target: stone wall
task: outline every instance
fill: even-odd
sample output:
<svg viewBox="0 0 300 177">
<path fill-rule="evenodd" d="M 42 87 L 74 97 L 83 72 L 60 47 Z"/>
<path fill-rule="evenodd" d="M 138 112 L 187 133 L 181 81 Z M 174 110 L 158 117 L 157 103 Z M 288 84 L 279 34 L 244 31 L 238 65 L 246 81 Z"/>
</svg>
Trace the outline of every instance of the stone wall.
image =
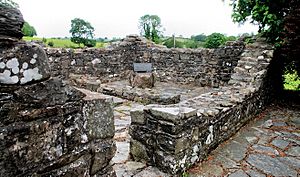
<svg viewBox="0 0 300 177">
<path fill-rule="evenodd" d="M 232 75 L 228 86 L 217 88 L 210 92 L 180 103 L 166 106 L 158 105 L 149 105 L 143 108 L 131 111 L 131 123 L 129 132 L 132 137 L 130 147 L 130 151 L 134 159 L 138 161 L 144 161 L 155 166 L 168 173 L 175 174 L 182 172 L 195 163 L 204 159 L 216 146 L 230 137 L 249 120 L 256 114 L 260 112 L 271 100 L 269 96 L 271 92 L 268 69 L 270 63 L 273 56 L 273 51 L 271 47 L 259 42 L 249 45 L 247 45 L 237 65 L 234 69 L 234 74 Z"/>
<path fill-rule="evenodd" d="M 85 91 L 80 91 L 70 86 L 59 78 L 55 77 L 51 77 L 50 66 L 44 50 L 39 45 L 19 41 L 21 24 L 18 28 L 7 32 L 0 30 L 0 137 L 0 176 L 6 177 L 13 176 L 86 176 L 115 176 L 110 161 L 115 154 L 114 129 L 113 112 L 111 106 L 111 102 L 92 93 Z M 8 8 L 5 11 L 5 16 L 1 20 L 1 26 L 7 24 L 6 26 L 24 23 L 21 13 L 17 10 Z"/>
<path fill-rule="evenodd" d="M 170 81 L 187 84 L 191 83 L 203 86 L 212 86 L 217 87 L 224 84 L 229 81 L 231 74 L 239 59 L 244 46 L 242 42 L 230 42 L 227 46 L 216 49 L 168 49 L 164 47 L 156 45 L 144 39 L 137 36 L 129 36 L 117 44 L 116 44 L 104 49 L 80 49 L 76 50 L 68 49 L 47 49 L 47 54 L 50 60 L 52 68 L 56 73 L 56 75 L 63 75 L 67 77 L 70 73 L 75 74 L 85 74 L 98 77 L 104 82 L 127 78 L 129 71 L 133 71 L 133 62 L 149 62 L 153 64 L 153 68 L 158 80 L 161 81 Z"/>
</svg>

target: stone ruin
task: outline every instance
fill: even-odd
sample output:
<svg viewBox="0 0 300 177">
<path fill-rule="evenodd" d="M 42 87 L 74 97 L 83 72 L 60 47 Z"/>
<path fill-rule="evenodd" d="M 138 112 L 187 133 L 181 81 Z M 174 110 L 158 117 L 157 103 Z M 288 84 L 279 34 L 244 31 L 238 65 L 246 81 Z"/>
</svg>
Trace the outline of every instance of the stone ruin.
<svg viewBox="0 0 300 177">
<path fill-rule="evenodd" d="M 216 146 L 230 137 L 240 128 L 255 115 L 259 113 L 271 100 L 272 91 L 270 87 L 271 73 L 270 64 L 273 57 L 273 48 L 257 38 L 256 43 L 245 45 L 242 41 L 230 42 L 226 46 L 216 49 L 169 49 L 156 45 L 137 36 L 129 36 L 117 44 L 105 49 L 64 50 L 56 49 L 48 49 L 47 53 L 51 61 L 52 68 L 57 68 L 58 74 L 72 81 L 74 74 L 83 76 L 87 78 L 91 77 L 99 82 L 97 86 L 88 83 L 88 79 L 80 82 L 82 87 L 95 90 L 102 93 L 116 96 L 144 103 L 146 106 L 131 111 L 131 122 L 129 133 L 131 137 L 130 144 L 130 152 L 134 160 L 144 162 L 157 167 L 161 170 L 170 174 L 177 174 L 184 171 L 196 162 L 203 160 Z M 209 91 L 203 92 L 192 98 L 182 99 L 180 94 L 169 95 L 150 93 L 154 90 L 133 88 L 124 82 L 113 82 L 120 80 L 127 80 L 132 70 L 132 63 L 152 63 L 154 70 L 155 78 L 159 81 L 155 87 L 162 83 L 168 83 L 172 82 L 200 87 L 210 87 Z"/>
<path fill-rule="evenodd" d="M 28 43 L 20 40 L 22 37 L 21 28 L 24 21 L 19 10 L 10 8 L 5 8 L 0 6 L 0 17 L 1 21 L 0 28 L 0 120 L 0 176 L 104 176 L 114 176 L 114 172 L 110 163 L 115 153 L 116 147 L 113 139 L 114 133 L 113 114 L 111 106 L 111 101 L 103 98 L 94 96 L 90 93 L 80 91 L 69 85 L 64 81 L 57 77 L 51 77 L 50 66 L 45 51 L 40 46 L 33 43 Z"/>
<path fill-rule="evenodd" d="M 144 103 L 144 107 L 131 110 L 131 124 L 129 130 L 130 138 L 130 152 L 133 159 L 152 165 L 169 174 L 177 174 L 183 172 L 195 163 L 204 159 L 218 145 L 230 137 L 254 116 L 270 103 L 273 92 L 271 85 L 273 51 L 272 47 L 259 40 L 252 44 L 245 45 L 242 41 L 231 42 L 224 46 L 217 49 L 169 49 L 159 46 L 140 37 L 132 35 L 104 49 L 61 49 L 47 48 L 45 53 L 43 49 L 36 44 L 21 42 L 18 37 L 11 35 L 7 38 L 17 38 L 11 43 L 3 42 L 0 57 L 1 106 L 0 113 L 3 118 L 0 125 L 1 149 L 1 175 L 14 175 L 63 176 L 67 174 L 72 176 L 113 176 L 113 172 L 110 162 L 115 153 L 112 105 L 110 101 L 89 90 L 120 97 Z M 128 77 L 133 70 L 133 63 L 152 63 L 154 75 L 157 81 L 154 88 L 163 83 L 167 83 L 167 87 L 171 87 L 173 83 L 203 88 L 207 91 L 198 92 L 192 97 L 183 98 L 183 94 L 155 93 L 153 89 L 134 88 L 128 85 Z M 69 85 L 84 88 L 79 89 Z M 49 62 L 52 70 L 50 73 Z"/>
</svg>

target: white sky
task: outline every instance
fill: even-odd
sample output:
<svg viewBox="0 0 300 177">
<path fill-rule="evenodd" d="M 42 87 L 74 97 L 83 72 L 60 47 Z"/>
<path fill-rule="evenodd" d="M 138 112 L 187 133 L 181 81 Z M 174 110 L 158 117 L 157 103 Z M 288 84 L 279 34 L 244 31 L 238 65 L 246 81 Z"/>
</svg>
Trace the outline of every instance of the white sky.
<svg viewBox="0 0 300 177">
<path fill-rule="evenodd" d="M 69 32 L 72 18 L 81 18 L 90 22 L 95 29 L 95 37 L 124 37 L 129 34 L 139 34 L 138 25 L 138 21 L 140 17 L 146 14 L 150 14 L 157 15 L 161 18 L 163 27 L 165 28 L 164 35 L 170 36 L 174 34 L 177 36 L 181 35 L 187 37 L 203 33 L 207 35 L 215 32 L 219 32 L 228 35 L 237 35 L 247 32 L 249 33 L 257 31 L 257 27 L 247 24 L 240 27 L 232 22 L 231 18 L 232 8 L 227 3 L 223 3 L 222 0 L 82 0 L 13 0 L 18 3 L 23 14 L 25 20 L 35 27 L 39 37 L 61 37 L 70 36 Z"/>
</svg>

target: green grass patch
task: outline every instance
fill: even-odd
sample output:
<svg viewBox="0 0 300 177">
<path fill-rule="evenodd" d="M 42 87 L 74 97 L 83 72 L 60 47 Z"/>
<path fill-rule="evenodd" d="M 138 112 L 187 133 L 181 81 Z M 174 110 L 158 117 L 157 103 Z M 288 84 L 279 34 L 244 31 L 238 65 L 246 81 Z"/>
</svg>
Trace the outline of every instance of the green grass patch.
<svg viewBox="0 0 300 177">
<path fill-rule="evenodd" d="M 42 41 L 45 45 L 49 47 L 60 48 L 78 48 L 83 47 L 83 45 L 82 45 L 79 47 L 79 45 L 74 43 L 69 39 L 64 38 L 58 39 L 60 38 L 50 38 L 44 39 L 46 38 L 30 37 L 23 37 L 23 40 L 28 41 Z M 101 42 L 97 42 L 95 48 L 102 48 L 106 46 L 108 44 Z M 53 46 L 48 46 L 51 45 L 52 42 Z"/>
</svg>

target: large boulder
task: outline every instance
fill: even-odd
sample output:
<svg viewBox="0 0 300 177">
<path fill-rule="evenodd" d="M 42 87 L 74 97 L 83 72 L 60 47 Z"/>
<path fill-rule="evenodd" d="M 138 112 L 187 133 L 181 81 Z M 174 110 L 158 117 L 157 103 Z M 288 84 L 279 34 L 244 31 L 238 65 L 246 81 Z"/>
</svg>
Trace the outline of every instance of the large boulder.
<svg viewBox="0 0 300 177">
<path fill-rule="evenodd" d="M 0 42 L 17 41 L 23 37 L 22 29 L 24 22 L 24 21 L 23 17 L 21 13 L 18 9 L 10 7 L 0 6 Z"/>
<path fill-rule="evenodd" d="M 50 67 L 48 59 L 43 49 L 38 45 L 34 43 L 18 42 L 13 46 L 6 46 L 0 48 L 0 91 L 10 90 L 14 88 L 18 88 L 19 86 L 45 80 L 50 77 Z"/>
</svg>

